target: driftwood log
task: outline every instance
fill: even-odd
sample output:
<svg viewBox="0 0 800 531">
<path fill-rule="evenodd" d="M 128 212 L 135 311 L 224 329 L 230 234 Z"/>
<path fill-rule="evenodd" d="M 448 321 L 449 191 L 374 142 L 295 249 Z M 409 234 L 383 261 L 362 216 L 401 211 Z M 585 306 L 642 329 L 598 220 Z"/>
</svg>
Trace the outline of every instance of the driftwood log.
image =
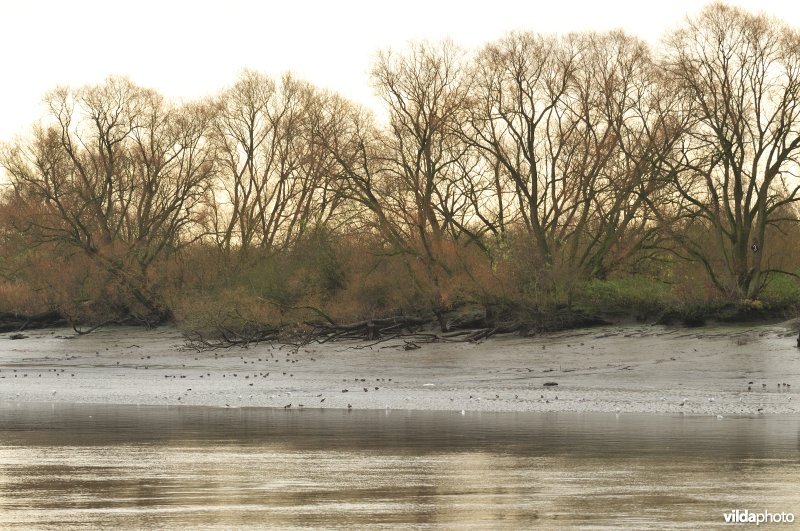
<svg viewBox="0 0 800 531">
<path fill-rule="evenodd" d="M 155 315 L 148 315 L 130 314 L 126 317 L 117 319 L 109 319 L 99 323 L 92 325 L 87 329 L 80 329 L 77 323 L 72 323 L 73 330 L 79 335 L 85 335 L 105 326 L 116 325 L 122 325 L 143 326 L 149 329 L 156 327 L 162 322 L 162 317 Z"/>
</svg>

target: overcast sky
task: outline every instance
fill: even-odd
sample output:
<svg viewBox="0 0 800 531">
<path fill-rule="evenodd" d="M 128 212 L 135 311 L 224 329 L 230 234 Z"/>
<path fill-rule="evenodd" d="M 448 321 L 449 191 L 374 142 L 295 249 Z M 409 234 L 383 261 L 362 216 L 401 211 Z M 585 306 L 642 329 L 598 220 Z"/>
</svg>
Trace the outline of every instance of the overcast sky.
<svg viewBox="0 0 800 531">
<path fill-rule="evenodd" d="M 276 75 L 288 70 L 320 86 L 330 88 L 368 105 L 375 105 L 367 74 L 376 51 L 388 47 L 402 49 L 409 40 L 450 38 L 465 47 L 476 47 L 514 29 L 553 33 L 620 28 L 656 43 L 664 32 L 680 24 L 687 14 L 695 14 L 708 2 L 697 0 L 669 0 L 661 2 L 642 0 L 515 0 L 454 1 L 424 0 L 364 1 L 149 0 L 0 0 L 0 55 L 3 69 L 0 78 L 0 142 L 25 131 L 42 115 L 41 96 L 60 83 L 73 86 L 99 82 L 111 74 L 126 75 L 136 83 L 158 89 L 169 97 L 190 99 L 209 95 L 230 84 L 244 67 Z M 800 0 L 740 0 L 728 2 L 774 15 L 800 28 Z"/>
</svg>

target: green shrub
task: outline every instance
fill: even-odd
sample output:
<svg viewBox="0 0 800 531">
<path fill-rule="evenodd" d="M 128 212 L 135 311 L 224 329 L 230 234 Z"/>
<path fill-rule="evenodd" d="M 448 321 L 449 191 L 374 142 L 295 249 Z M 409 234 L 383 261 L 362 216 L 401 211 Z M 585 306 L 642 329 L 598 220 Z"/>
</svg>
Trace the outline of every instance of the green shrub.
<svg viewBox="0 0 800 531">
<path fill-rule="evenodd" d="M 588 311 L 599 314 L 648 316 L 659 312 L 672 303 L 669 285 L 654 279 L 640 276 L 631 277 L 608 280 L 591 280 L 579 289 L 576 296 L 576 304 Z"/>
<path fill-rule="evenodd" d="M 761 298 L 766 304 L 772 308 L 786 308 L 794 306 L 800 306 L 800 282 L 797 278 L 790 275 L 782 274 L 774 274 L 769 280 L 761 294 Z"/>
</svg>

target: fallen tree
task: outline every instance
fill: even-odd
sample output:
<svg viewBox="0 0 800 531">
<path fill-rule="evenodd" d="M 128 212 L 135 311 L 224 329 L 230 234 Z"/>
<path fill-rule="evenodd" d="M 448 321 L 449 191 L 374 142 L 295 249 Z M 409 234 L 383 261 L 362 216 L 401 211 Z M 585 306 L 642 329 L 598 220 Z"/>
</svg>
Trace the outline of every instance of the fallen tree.
<svg viewBox="0 0 800 531">
<path fill-rule="evenodd" d="M 367 347 L 395 340 L 406 350 L 418 348 L 420 344 L 438 342 L 476 342 L 501 334 L 517 334 L 523 336 L 572 328 L 608 324 L 603 320 L 576 310 L 560 309 L 520 313 L 507 311 L 499 312 L 482 309 L 479 314 L 475 308 L 460 309 L 440 315 L 399 315 L 363 320 L 347 323 L 339 323 L 326 316 L 326 320 L 306 320 L 299 324 L 278 326 L 261 325 L 251 322 L 240 328 L 229 326 L 218 326 L 184 332 L 187 348 L 200 351 L 244 347 L 262 342 L 278 343 L 298 347 L 313 343 L 320 344 L 337 341 L 361 341 L 359 348 Z"/>
</svg>

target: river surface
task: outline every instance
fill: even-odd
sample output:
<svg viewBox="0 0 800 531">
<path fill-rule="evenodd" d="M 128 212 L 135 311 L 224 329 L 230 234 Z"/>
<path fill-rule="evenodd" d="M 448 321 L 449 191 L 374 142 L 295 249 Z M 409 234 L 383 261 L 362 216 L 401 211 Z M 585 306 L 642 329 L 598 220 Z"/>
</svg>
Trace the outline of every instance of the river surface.
<svg viewBox="0 0 800 531">
<path fill-rule="evenodd" d="M 724 512 L 736 509 L 800 514 L 800 415 L 713 418 L 667 414 L 457 412 L 239 408 L 65 404 L 28 404 L 0 402 L 0 528 L 184 528 L 199 529 L 332 527 L 353 528 L 441 527 L 456 528 L 722 528 Z"/>
</svg>

